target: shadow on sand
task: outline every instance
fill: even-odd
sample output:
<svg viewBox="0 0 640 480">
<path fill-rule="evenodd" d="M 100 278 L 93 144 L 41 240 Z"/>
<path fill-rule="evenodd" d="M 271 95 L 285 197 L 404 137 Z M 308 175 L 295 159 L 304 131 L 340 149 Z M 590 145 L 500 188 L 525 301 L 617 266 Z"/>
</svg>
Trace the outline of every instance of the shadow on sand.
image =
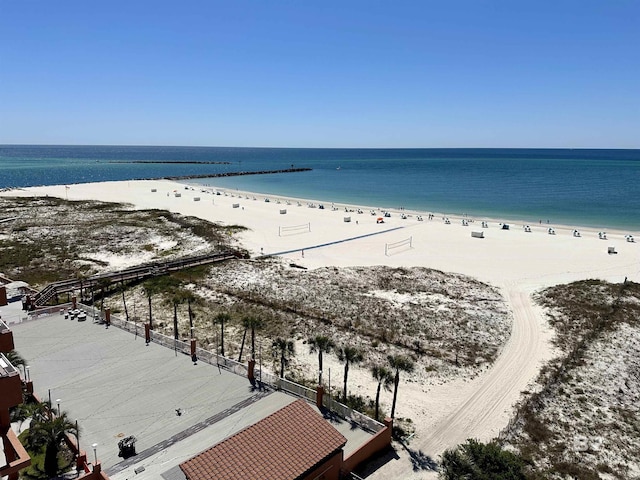
<svg viewBox="0 0 640 480">
<path fill-rule="evenodd" d="M 405 442 L 399 441 L 399 442 L 409 455 L 411 460 L 412 466 L 414 471 L 438 471 L 438 463 L 432 458 L 420 450 L 414 450 L 410 448 Z"/>
</svg>

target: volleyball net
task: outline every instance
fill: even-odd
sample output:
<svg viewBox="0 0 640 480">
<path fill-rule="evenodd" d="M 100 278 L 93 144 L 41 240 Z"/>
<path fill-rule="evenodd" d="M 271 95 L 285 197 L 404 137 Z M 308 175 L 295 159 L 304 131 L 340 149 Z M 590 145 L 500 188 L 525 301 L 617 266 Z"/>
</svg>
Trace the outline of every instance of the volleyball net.
<svg viewBox="0 0 640 480">
<path fill-rule="evenodd" d="M 279 236 L 283 236 L 292 235 L 311 232 L 310 223 L 305 224 L 290 226 L 279 226 Z"/>
<path fill-rule="evenodd" d="M 412 236 L 409 238 L 395 242 L 385 243 L 385 256 L 389 256 L 395 253 L 413 248 L 412 241 Z"/>
</svg>

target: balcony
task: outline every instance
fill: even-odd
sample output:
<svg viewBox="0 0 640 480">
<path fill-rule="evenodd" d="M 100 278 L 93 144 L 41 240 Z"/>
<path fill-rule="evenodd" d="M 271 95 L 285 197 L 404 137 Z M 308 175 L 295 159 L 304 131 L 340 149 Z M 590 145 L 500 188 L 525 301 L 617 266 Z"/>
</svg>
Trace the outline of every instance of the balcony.
<svg viewBox="0 0 640 480">
<path fill-rule="evenodd" d="M 0 353 L 5 353 L 10 351 L 14 349 L 13 333 L 5 323 L 0 319 Z"/>
<path fill-rule="evenodd" d="M 8 409 L 23 402 L 22 391 L 22 384 L 19 371 L 18 369 L 14 367 L 4 355 L 0 353 L 0 392 L 3 392 L 0 396 L 0 410 Z"/>
</svg>

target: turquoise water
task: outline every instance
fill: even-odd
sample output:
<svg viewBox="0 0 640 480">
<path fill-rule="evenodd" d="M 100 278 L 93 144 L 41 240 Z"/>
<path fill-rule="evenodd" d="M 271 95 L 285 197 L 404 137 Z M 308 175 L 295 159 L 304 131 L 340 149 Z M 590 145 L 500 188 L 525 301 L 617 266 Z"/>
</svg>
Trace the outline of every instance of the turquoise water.
<svg viewBox="0 0 640 480">
<path fill-rule="evenodd" d="M 280 169 L 293 166 L 313 168 L 310 172 L 200 179 L 190 182 L 276 195 L 310 198 L 324 201 L 457 214 L 518 220 L 533 223 L 537 221 L 638 231 L 640 227 L 640 150 L 458 149 L 302 149 L 189 147 L 33 146 L 0 146 L 0 188 L 9 187 L 162 177 L 166 176 Z M 130 163 L 134 161 L 190 161 L 229 162 L 223 165 Z"/>
</svg>

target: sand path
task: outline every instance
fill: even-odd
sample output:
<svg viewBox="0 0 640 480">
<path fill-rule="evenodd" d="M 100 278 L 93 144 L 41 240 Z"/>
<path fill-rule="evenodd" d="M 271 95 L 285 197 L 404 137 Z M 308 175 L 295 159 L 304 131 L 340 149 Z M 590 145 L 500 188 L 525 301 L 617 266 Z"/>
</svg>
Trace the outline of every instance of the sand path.
<svg viewBox="0 0 640 480">
<path fill-rule="evenodd" d="M 511 336 L 494 365 L 482 375 L 469 383 L 454 382 L 440 387 L 433 394 L 449 400 L 449 408 L 442 408 L 440 418 L 431 424 L 424 436 L 416 438 L 401 455 L 401 459 L 406 456 L 409 461 L 393 461 L 368 478 L 376 479 L 393 474 L 401 478 L 435 478 L 437 474 L 427 472 L 444 450 L 472 438 L 489 440 L 497 435 L 502 427 L 506 426 L 512 410 L 513 402 L 535 376 L 543 360 L 549 357 L 548 340 L 550 333 L 545 327 L 539 311 L 532 303 L 530 292 L 516 286 L 509 286 L 504 289 L 503 294 L 512 307 L 514 319 Z"/>
</svg>

